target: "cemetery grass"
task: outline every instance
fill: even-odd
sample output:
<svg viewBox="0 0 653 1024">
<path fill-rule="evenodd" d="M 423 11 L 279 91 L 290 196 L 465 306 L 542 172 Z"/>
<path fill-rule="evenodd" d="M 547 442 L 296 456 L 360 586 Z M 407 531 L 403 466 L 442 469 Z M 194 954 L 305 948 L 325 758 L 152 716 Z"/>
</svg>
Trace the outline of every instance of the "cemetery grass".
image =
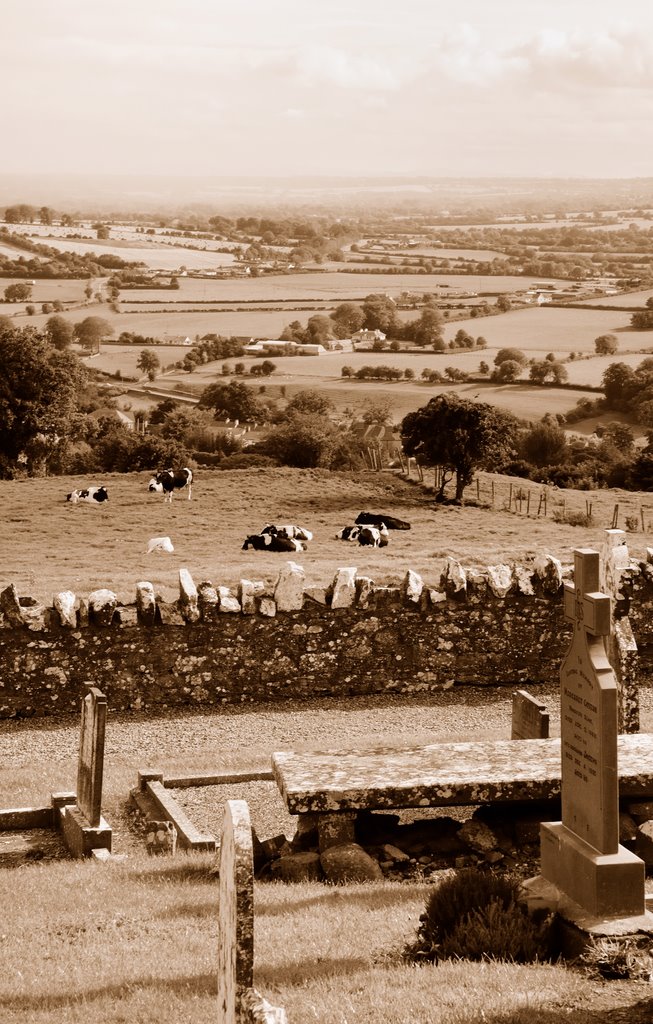
<svg viewBox="0 0 653 1024">
<path fill-rule="evenodd" d="M 79 1024 L 90 1015 L 109 1024 L 179 1024 L 193 1024 L 216 1018 L 217 881 L 210 855 L 155 859 L 142 856 L 102 866 L 86 862 L 44 864 L 0 872 L 0 899 L 4 908 L 0 937 L 4 965 L 0 977 L 0 1019 L 6 1024 Z M 573 1015 L 576 1024 L 602 1024 L 607 1021 L 645 1024 L 653 1009 L 649 984 L 630 981 L 603 982 L 577 966 L 454 961 L 417 965 L 406 962 L 401 953 L 414 938 L 428 890 L 424 883 L 389 883 L 328 887 L 315 883 L 290 885 L 255 883 L 255 987 L 274 1004 L 285 1007 L 290 1024 L 475 1024 L 480 1020 L 504 1024 L 559 1024 Z"/>
</svg>

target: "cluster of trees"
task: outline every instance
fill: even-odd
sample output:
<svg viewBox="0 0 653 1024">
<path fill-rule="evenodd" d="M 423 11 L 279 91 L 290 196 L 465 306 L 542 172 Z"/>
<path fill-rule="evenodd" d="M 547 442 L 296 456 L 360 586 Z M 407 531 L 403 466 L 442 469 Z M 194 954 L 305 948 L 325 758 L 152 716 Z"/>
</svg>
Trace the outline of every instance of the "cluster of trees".
<svg viewBox="0 0 653 1024">
<path fill-rule="evenodd" d="M 395 381 L 403 379 L 411 380 L 415 378 L 415 371 L 410 368 L 403 370 L 393 367 L 381 365 L 382 366 L 365 366 L 361 367 L 357 370 L 349 366 L 343 366 L 341 369 L 341 376 L 347 378 L 353 378 L 361 380 L 376 380 Z"/>
<path fill-rule="evenodd" d="M 444 351 L 443 330 L 443 318 L 432 296 L 427 296 L 427 303 L 416 320 L 405 323 L 399 318 L 397 303 L 387 295 L 379 293 L 370 293 L 362 303 L 346 302 L 339 304 L 330 316 L 318 314 L 309 318 L 305 328 L 299 321 L 294 321 L 285 328 L 280 335 L 280 339 L 329 345 L 334 339 L 349 338 L 361 329 L 381 331 L 387 338 L 408 340 L 420 347 L 429 347 Z"/>
<path fill-rule="evenodd" d="M 416 456 L 423 466 L 439 466 L 442 470 L 439 499 L 443 501 L 448 483 L 455 478 L 455 500 L 461 500 L 465 488 L 471 483 L 475 469 L 487 469 L 531 479 L 536 482 L 583 489 L 606 487 L 647 490 L 653 485 L 653 429 L 647 437 L 647 444 L 642 450 L 635 447 L 633 434 L 625 424 L 615 421 L 597 429 L 597 437 L 591 441 L 571 440 L 556 417 L 547 414 L 541 422 L 526 426 L 514 417 L 489 405 L 466 400 L 454 395 L 438 395 L 423 407 L 405 417 L 401 425 L 402 444 L 407 455 Z"/>
<path fill-rule="evenodd" d="M 637 330 L 647 330 L 653 328 L 653 298 L 649 298 L 645 304 L 645 308 L 632 314 L 631 319 L 631 326 Z"/>
<path fill-rule="evenodd" d="M 616 421 L 597 427 L 596 436 L 586 441 L 570 439 L 556 417 L 547 414 L 540 423 L 532 425 L 520 434 L 515 461 L 507 462 L 503 471 L 540 482 L 582 489 L 593 489 L 603 487 L 615 487 L 638 490 L 648 490 L 653 482 L 653 431 L 648 438 L 647 445 L 642 449 L 635 446 L 633 433 L 625 423 Z"/>
<path fill-rule="evenodd" d="M 234 337 L 222 337 L 215 334 L 207 334 L 201 339 L 196 341 L 178 364 L 180 368 L 190 373 L 194 371 L 198 366 L 206 364 L 215 360 L 238 357 L 244 354 L 244 343 L 241 339 Z"/>
<path fill-rule="evenodd" d="M 646 427 L 653 427 L 653 356 L 643 360 L 634 368 L 622 362 L 612 363 L 605 370 L 602 379 L 603 398 L 602 407 L 608 410 L 617 410 L 631 415 L 636 422 Z"/>
<path fill-rule="evenodd" d="M 34 242 L 26 236 L 10 232 L 4 227 L 0 227 L 0 241 L 7 243 L 13 248 L 21 249 L 34 255 L 32 259 L 21 256 L 14 258 L 4 253 L 0 254 L 0 277 L 36 278 L 49 279 L 58 278 L 67 279 L 90 278 L 106 276 L 107 270 L 143 266 L 137 263 L 129 263 L 112 254 L 86 255 L 62 251 L 43 244 Z"/>
</svg>

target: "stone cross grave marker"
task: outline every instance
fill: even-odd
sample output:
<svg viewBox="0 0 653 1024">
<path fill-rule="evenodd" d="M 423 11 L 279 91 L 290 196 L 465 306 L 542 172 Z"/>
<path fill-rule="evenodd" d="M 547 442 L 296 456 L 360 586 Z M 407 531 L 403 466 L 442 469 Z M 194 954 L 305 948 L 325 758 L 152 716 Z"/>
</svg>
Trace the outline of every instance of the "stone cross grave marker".
<svg viewBox="0 0 653 1024">
<path fill-rule="evenodd" d="M 599 553 L 593 550 L 579 549 L 574 552 L 574 584 L 565 583 L 565 617 L 574 623 L 573 638 L 560 672 L 561 698 L 561 780 L 562 822 L 541 825 L 541 875 L 555 885 L 586 912 L 597 917 L 633 916 L 644 913 L 644 863 L 619 844 L 619 785 L 617 755 L 617 683 L 605 652 L 604 639 L 610 632 L 610 597 L 599 592 Z"/>
<path fill-rule="evenodd" d="M 91 827 L 100 826 L 103 776 L 105 731 L 107 704 L 106 696 L 96 687 L 88 685 L 88 690 L 82 704 L 77 783 L 77 805 Z"/>
</svg>

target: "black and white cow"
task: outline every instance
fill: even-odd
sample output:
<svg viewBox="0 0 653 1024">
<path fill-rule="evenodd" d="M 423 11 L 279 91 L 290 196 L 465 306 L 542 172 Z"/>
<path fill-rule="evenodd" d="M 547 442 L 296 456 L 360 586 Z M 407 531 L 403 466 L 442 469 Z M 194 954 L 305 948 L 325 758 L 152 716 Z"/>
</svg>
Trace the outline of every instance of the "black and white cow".
<svg viewBox="0 0 653 1024">
<path fill-rule="evenodd" d="M 360 531 L 360 526 L 346 526 L 335 535 L 336 539 L 339 539 L 352 542 L 357 542 Z"/>
<path fill-rule="evenodd" d="M 109 500 L 107 489 L 103 486 L 94 486 L 84 489 L 77 489 L 67 494 L 66 500 L 74 504 L 81 502 L 92 504 L 99 504 Z"/>
<path fill-rule="evenodd" d="M 247 550 L 252 547 L 255 550 L 261 550 L 277 552 L 296 552 L 305 550 L 305 544 L 300 540 L 278 535 L 267 534 L 249 535 L 243 545 L 242 550 Z"/>
<path fill-rule="evenodd" d="M 385 547 L 388 543 L 388 531 L 383 523 L 379 527 L 364 525 L 358 525 L 345 527 L 336 535 L 336 539 L 341 539 L 353 542 L 357 542 L 362 546 Z"/>
<path fill-rule="evenodd" d="M 355 523 L 359 525 L 364 524 L 379 527 L 384 525 L 387 529 L 406 530 L 411 529 L 411 524 L 398 518 L 382 514 L 378 514 L 366 512 L 361 512 L 356 518 Z"/>
<path fill-rule="evenodd" d="M 286 524 L 281 526 L 277 526 L 272 524 L 266 524 L 261 531 L 261 535 L 267 535 L 276 536 L 303 541 L 310 541 L 314 538 L 312 532 L 302 527 L 292 524 Z"/>
<path fill-rule="evenodd" d="M 148 488 L 149 492 L 154 492 L 163 493 L 165 502 L 172 502 L 173 492 L 187 488 L 189 501 L 192 496 L 192 491 L 193 473 L 188 467 L 176 470 L 170 469 L 158 472 L 149 482 Z"/>
</svg>

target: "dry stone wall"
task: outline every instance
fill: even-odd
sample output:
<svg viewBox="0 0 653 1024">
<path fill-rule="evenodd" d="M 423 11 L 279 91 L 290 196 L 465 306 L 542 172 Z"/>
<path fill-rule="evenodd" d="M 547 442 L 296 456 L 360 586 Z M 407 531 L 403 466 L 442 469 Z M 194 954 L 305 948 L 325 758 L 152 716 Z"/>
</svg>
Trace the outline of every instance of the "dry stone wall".
<svg viewBox="0 0 653 1024">
<path fill-rule="evenodd" d="M 165 708 L 388 692 L 414 694 L 463 685 L 518 685 L 555 681 L 571 631 L 563 616 L 562 578 L 573 571 L 549 556 L 529 567 L 500 565 L 469 571 L 451 558 L 436 587 L 428 586 L 410 569 L 396 586 L 378 586 L 349 567 L 338 570 L 329 588 L 310 586 L 301 567 L 289 561 L 274 585 L 244 579 L 234 591 L 205 581 L 196 585 L 187 570 L 181 570 L 179 600 L 170 603 L 159 600 L 150 582 L 137 583 L 134 604 L 122 605 L 110 589 L 99 589 L 84 597 L 67 592 L 56 595 L 49 609 L 7 587 L 0 595 L 0 718 L 76 712 L 87 681 L 101 688 L 113 710 Z M 644 683 L 653 680 L 653 616 L 653 551 L 649 563 L 630 563 L 616 614 L 629 614 L 640 649 Z"/>
</svg>

